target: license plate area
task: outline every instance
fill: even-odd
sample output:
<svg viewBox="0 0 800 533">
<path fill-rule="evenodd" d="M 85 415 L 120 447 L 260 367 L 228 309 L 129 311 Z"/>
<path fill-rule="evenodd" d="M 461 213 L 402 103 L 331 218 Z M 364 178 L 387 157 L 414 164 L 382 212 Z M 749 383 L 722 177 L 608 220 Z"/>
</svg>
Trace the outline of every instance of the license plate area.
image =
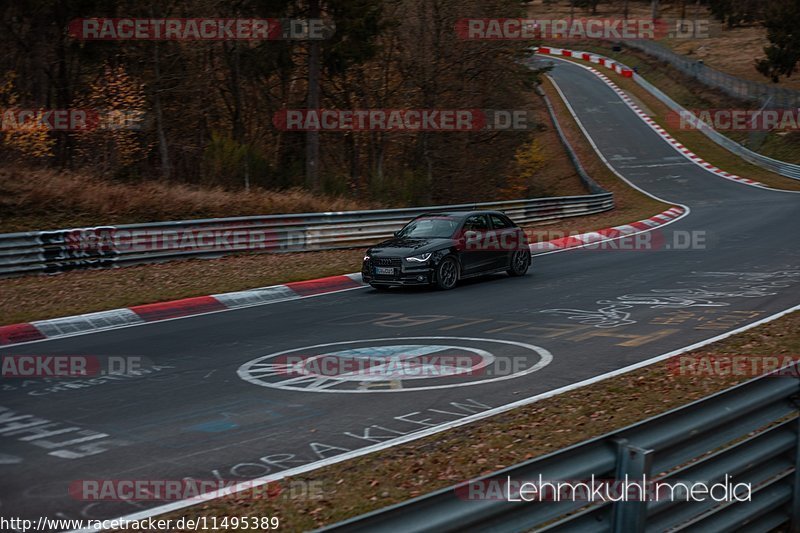
<svg viewBox="0 0 800 533">
<path fill-rule="evenodd" d="M 375 274 L 378 275 L 394 275 L 395 271 L 393 267 L 384 267 L 376 266 L 375 269 Z"/>
</svg>

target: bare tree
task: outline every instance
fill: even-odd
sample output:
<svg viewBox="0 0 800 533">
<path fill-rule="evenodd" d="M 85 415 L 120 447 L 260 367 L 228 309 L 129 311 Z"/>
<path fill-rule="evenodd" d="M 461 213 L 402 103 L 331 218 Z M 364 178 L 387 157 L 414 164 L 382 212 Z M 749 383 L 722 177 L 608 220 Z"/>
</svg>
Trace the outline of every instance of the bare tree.
<svg viewBox="0 0 800 533">
<path fill-rule="evenodd" d="M 320 45 L 318 40 L 313 39 L 309 42 L 308 65 L 308 86 L 307 109 L 319 109 L 320 83 Z M 306 133 L 306 186 L 310 189 L 316 191 L 320 189 L 319 170 L 320 144 L 319 131 L 311 130 Z M 308 18 L 312 20 L 319 19 L 321 15 L 320 0 L 309 0 Z"/>
</svg>

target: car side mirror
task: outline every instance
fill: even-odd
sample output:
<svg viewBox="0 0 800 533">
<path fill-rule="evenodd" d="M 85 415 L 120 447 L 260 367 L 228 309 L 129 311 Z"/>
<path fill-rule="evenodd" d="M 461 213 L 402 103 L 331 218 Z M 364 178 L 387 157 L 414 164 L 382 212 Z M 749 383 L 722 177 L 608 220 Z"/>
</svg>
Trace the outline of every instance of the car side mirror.
<svg viewBox="0 0 800 533">
<path fill-rule="evenodd" d="M 397 237 L 399 235 L 400 231 L 398 230 L 399 231 L 394 231 L 393 234 L 394 237 Z"/>
</svg>

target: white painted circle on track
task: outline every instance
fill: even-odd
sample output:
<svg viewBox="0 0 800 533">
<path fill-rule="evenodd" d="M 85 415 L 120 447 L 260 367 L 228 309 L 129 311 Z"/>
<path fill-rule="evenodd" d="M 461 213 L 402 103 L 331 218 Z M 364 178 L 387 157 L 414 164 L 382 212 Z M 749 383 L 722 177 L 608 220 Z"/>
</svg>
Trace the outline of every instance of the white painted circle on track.
<svg viewBox="0 0 800 533">
<path fill-rule="evenodd" d="M 552 361 L 553 357 L 549 351 L 541 347 L 516 341 L 467 337 L 423 336 L 419 337 L 398 337 L 367 339 L 326 343 L 280 351 L 257 358 L 241 365 L 237 371 L 239 378 L 255 385 L 291 391 L 327 393 L 366 393 L 413 392 L 479 385 L 517 378 L 542 369 Z M 512 349 L 521 353 L 534 354 L 534 363 L 516 371 L 495 376 L 486 371 L 489 366 L 498 362 L 498 358 L 487 350 L 464 346 L 452 341 L 502 345 L 506 351 Z M 473 359 L 469 367 L 442 366 L 436 367 L 438 372 L 424 373 L 425 364 L 406 366 L 401 364 L 399 370 L 384 361 L 407 362 L 423 354 L 433 357 L 454 350 L 468 353 Z M 349 361 L 350 365 L 343 365 L 348 371 L 321 374 L 311 369 L 325 358 Z M 380 364 L 368 367 L 368 372 L 351 371 L 353 360 L 361 364 L 376 355 L 383 360 Z M 425 385 L 417 386 L 414 381 L 434 379 L 454 378 L 454 382 L 436 385 Z M 445 344 L 431 344 L 411 343 L 371 346 L 366 343 L 406 342 L 404 341 L 450 341 Z M 458 379 L 477 371 L 485 371 L 486 378 L 467 381 Z M 321 349 L 352 344 L 353 348 L 328 352 Z"/>
</svg>

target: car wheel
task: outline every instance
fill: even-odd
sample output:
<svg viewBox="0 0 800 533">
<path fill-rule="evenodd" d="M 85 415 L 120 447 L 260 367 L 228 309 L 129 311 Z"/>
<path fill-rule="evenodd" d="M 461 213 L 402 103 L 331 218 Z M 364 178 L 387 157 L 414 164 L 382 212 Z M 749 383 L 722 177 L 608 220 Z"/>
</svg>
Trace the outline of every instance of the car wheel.
<svg viewBox="0 0 800 533">
<path fill-rule="evenodd" d="M 531 263 L 531 259 L 530 252 L 519 250 L 512 254 L 510 267 L 506 272 L 511 276 L 523 276 L 527 271 Z"/>
<path fill-rule="evenodd" d="M 442 290 L 448 290 L 454 288 L 458 280 L 458 271 L 459 269 L 457 261 L 452 257 L 445 257 L 439 264 L 437 268 L 436 283 L 437 287 Z"/>
</svg>

